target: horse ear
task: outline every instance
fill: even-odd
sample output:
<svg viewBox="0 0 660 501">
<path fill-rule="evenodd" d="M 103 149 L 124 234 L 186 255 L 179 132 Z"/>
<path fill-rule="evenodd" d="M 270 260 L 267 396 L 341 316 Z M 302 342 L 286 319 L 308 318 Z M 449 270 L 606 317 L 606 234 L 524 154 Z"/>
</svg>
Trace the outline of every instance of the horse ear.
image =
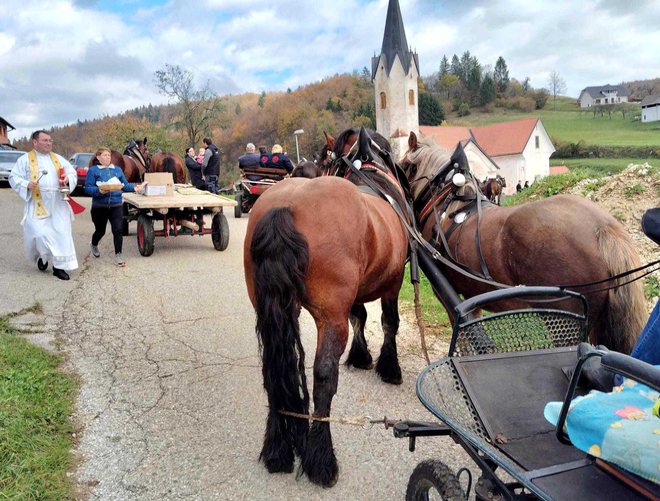
<svg viewBox="0 0 660 501">
<path fill-rule="evenodd" d="M 362 158 L 364 156 L 371 156 L 371 152 L 370 137 L 364 126 L 361 126 L 359 131 L 358 142 L 359 140 L 358 149 L 358 158 Z"/>
<path fill-rule="evenodd" d="M 333 150 L 334 149 L 335 141 L 334 137 L 324 131 L 325 132 L 323 132 L 326 139 L 326 144 L 329 150 Z"/>
<path fill-rule="evenodd" d="M 469 170 L 469 166 L 465 151 L 461 143 L 459 143 L 453 153 L 450 161 L 452 165 L 456 165 L 460 168 L 465 170 Z"/>
<path fill-rule="evenodd" d="M 418 143 L 417 137 L 415 133 L 411 130 L 408 140 L 408 146 L 410 151 L 413 151 L 417 149 Z"/>
</svg>

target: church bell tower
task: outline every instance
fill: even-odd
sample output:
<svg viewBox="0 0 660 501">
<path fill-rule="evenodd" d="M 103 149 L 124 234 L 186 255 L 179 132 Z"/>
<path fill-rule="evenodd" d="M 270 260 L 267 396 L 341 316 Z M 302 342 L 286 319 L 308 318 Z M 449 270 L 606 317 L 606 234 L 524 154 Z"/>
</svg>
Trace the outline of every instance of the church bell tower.
<svg viewBox="0 0 660 501">
<path fill-rule="evenodd" d="M 406 151 L 409 132 L 419 133 L 418 104 L 418 88 L 419 66 L 418 55 L 409 49 L 398 0 L 389 0 L 382 46 L 380 55 L 372 58 L 372 78 L 375 88 L 376 130 L 391 142 L 395 160 L 399 159 Z"/>
</svg>

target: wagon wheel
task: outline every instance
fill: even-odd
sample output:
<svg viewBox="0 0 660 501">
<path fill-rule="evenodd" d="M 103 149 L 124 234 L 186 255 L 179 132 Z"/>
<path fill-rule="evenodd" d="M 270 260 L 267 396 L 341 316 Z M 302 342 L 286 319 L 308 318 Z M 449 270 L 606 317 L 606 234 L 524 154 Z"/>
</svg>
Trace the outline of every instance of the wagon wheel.
<svg viewBox="0 0 660 501">
<path fill-rule="evenodd" d="M 214 247 L 217 251 L 223 251 L 227 248 L 229 240 L 229 229 L 227 220 L 224 214 L 219 212 L 214 215 L 212 221 L 212 239 Z"/>
<path fill-rule="evenodd" d="M 420 501 L 429 499 L 429 493 L 432 492 L 439 494 L 441 500 L 465 500 L 466 498 L 459 481 L 455 474 L 443 462 L 436 460 L 427 460 L 418 464 L 411 475 L 408 484 L 406 494 L 406 501 Z"/>
<path fill-rule="evenodd" d="M 237 204 L 234 208 L 234 214 L 235 218 L 241 218 L 242 214 L 242 195 L 241 193 L 237 193 L 235 199 L 237 203 Z"/>
<path fill-rule="evenodd" d="M 129 233 L 129 215 L 128 208 L 127 204 L 123 204 L 122 207 L 122 235 L 126 237 Z"/>
<path fill-rule="evenodd" d="M 140 214 L 137 221 L 137 242 L 139 251 L 142 256 L 149 256 L 153 253 L 155 240 L 153 221 L 150 217 L 144 214 Z"/>
</svg>

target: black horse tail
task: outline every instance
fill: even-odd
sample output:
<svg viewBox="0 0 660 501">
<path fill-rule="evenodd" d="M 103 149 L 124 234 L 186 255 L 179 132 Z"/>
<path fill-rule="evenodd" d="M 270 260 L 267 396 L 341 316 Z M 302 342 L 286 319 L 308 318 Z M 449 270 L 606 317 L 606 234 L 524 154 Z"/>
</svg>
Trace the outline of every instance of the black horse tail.
<svg viewBox="0 0 660 501">
<path fill-rule="evenodd" d="M 294 457 L 293 452 L 303 455 L 309 420 L 280 414 L 285 411 L 307 414 L 309 410 L 309 396 L 305 373 L 304 352 L 300 337 L 299 316 L 305 291 L 305 277 L 308 268 L 309 256 L 307 241 L 296 229 L 290 209 L 285 207 L 270 209 L 255 226 L 250 249 L 253 271 L 256 317 L 256 328 L 262 360 L 263 384 L 268 396 L 269 412 L 263 448 L 260 455 L 270 472 L 281 471 L 292 471 Z"/>
</svg>

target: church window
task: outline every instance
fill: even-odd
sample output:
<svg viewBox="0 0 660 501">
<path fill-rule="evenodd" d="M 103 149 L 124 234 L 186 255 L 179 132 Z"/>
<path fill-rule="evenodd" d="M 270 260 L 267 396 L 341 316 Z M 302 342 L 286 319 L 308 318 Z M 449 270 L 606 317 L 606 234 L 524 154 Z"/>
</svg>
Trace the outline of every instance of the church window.
<svg viewBox="0 0 660 501">
<path fill-rule="evenodd" d="M 387 106 L 386 100 L 386 96 L 385 92 L 381 92 L 380 95 L 380 101 L 381 109 L 386 109 L 386 104 Z"/>
<path fill-rule="evenodd" d="M 415 105 L 415 97 L 414 90 L 410 89 L 408 95 L 409 101 L 409 105 Z"/>
<path fill-rule="evenodd" d="M 539 149 L 540 147 L 540 139 L 538 135 L 536 136 L 535 137 L 535 145 L 536 149 Z"/>
</svg>

